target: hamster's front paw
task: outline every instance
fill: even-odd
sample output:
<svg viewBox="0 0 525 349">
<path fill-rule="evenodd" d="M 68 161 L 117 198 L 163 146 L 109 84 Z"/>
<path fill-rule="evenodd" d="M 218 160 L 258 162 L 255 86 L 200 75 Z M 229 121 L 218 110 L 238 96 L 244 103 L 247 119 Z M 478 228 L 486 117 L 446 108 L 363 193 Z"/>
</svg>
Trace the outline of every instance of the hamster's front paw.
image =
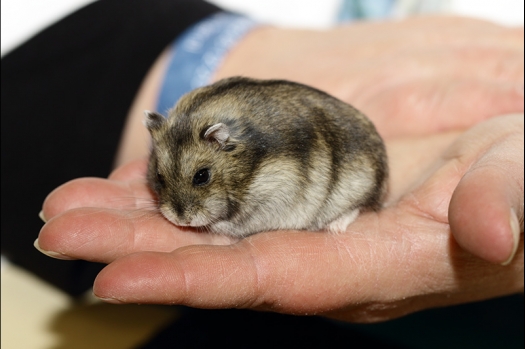
<svg viewBox="0 0 525 349">
<path fill-rule="evenodd" d="M 360 209 L 356 209 L 330 223 L 329 224 L 326 228 L 327 231 L 334 233 L 342 233 L 346 232 L 347 227 L 352 223 L 353 223 L 358 216 L 360 212 Z"/>
</svg>

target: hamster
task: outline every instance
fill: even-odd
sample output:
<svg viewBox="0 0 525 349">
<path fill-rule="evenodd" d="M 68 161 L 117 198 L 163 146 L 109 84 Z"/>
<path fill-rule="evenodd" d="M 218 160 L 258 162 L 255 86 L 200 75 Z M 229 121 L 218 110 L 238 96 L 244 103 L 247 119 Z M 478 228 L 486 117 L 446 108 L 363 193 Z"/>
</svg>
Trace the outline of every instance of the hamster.
<svg viewBox="0 0 525 349">
<path fill-rule="evenodd" d="M 148 167 L 147 180 L 152 190 L 156 193 L 161 213 L 176 226 L 190 226 L 209 232 L 240 238 L 259 232 L 277 230 L 344 231 L 362 210 L 380 210 L 386 190 L 388 174 L 387 156 L 384 144 L 371 121 L 354 107 L 312 87 L 285 80 L 259 80 L 234 76 L 192 91 L 183 96 L 169 112 L 168 119 L 158 113 L 146 111 L 145 124 L 152 137 L 152 148 Z"/>
</svg>

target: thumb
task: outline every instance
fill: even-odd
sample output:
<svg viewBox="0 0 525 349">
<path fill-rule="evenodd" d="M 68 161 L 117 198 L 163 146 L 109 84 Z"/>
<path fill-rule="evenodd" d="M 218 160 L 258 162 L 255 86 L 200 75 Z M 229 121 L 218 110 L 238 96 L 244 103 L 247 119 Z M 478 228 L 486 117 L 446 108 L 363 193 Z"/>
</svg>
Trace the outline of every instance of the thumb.
<svg viewBox="0 0 525 349">
<path fill-rule="evenodd" d="M 523 232 L 524 172 L 523 132 L 503 138 L 482 155 L 462 178 L 452 196 L 449 208 L 449 222 L 453 236 L 461 247 L 473 254 L 490 262 L 506 265 L 511 262 L 518 248 L 520 241 L 520 236 Z"/>
</svg>

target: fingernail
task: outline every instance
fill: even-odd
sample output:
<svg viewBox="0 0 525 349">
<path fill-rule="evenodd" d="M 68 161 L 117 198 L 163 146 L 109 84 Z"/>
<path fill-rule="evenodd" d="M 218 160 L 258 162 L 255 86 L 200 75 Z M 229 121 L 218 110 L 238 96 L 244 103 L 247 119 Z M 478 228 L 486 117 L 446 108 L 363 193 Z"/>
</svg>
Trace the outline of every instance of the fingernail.
<svg viewBox="0 0 525 349">
<path fill-rule="evenodd" d="M 75 258 L 72 258 L 63 254 L 58 253 L 56 252 L 44 250 L 39 246 L 38 238 L 37 238 L 34 243 L 34 246 L 37 250 L 46 255 L 53 258 L 63 260 L 75 260 Z"/>
<path fill-rule="evenodd" d="M 114 298 L 108 298 L 100 297 L 93 293 L 93 296 L 102 301 L 107 303 L 116 304 L 123 304 L 125 303 L 121 301 Z"/>
<path fill-rule="evenodd" d="M 501 263 L 501 265 L 505 266 L 509 264 L 510 264 L 516 253 L 518 247 L 520 236 L 520 225 L 515 211 L 512 207 L 511 209 L 510 216 L 510 226 L 513 237 L 513 246 L 512 251 L 509 257 L 505 262 Z"/>
<path fill-rule="evenodd" d="M 43 210 L 41 210 L 38 215 L 41 220 L 45 223 L 47 223 L 47 220 L 44 215 Z"/>
</svg>

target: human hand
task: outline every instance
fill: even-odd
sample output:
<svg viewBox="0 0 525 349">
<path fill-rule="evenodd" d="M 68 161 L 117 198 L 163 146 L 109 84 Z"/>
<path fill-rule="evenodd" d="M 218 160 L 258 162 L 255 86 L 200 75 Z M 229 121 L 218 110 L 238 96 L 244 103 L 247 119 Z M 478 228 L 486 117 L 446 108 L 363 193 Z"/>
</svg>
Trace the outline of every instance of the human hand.
<svg viewBox="0 0 525 349">
<path fill-rule="evenodd" d="M 400 21 L 380 22 L 376 21 L 358 22 L 325 31 L 317 31 L 264 27 L 252 32 L 232 50 L 216 73 L 215 80 L 237 74 L 264 79 L 273 78 L 294 80 L 319 88 L 355 106 L 371 118 L 384 137 L 428 134 L 447 130 L 468 128 L 475 123 L 493 116 L 514 112 L 523 112 L 524 105 L 523 88 L 524 65 L 523 42 L 523 28 L 507 28 L 480 20 L 455 17 L 415 17 Z"/>
<path fill-rule="evenodd" d="M 373 121 L 381 135 L 386 139 L 402 136 L 418 136 L 451 130 L 464 129 L 490 117 L 524 110 L 524 73 L 523 28 L 507 28 L 481 20 L 453 17 L 415 17 L 399 21 L 376 21 L 358 22 L 324 31 L 266 27 L 261 27 L 252 31 L 231 50 L 214 76 L 215 80 L 236 75 L 265 79 L 289 79 L 321 89 L 357 107 Z M 148 154 L 148 133 L 142 123 L 144 110 L 154 110 L 157 96 L 170 56 L 170 50 L 166 50 L 157 60 L 147 75 L 131 108 L 116 163 L 121 164 Z"/>
<path fill-rule="evenodd" d="M 504 262 L 513 251 L 510 215 L 512 207 L 523 223 L 523 115 L 490 119 L 458 137 L 452 146 L 447 147 L 458 135 L 452 134 L 387 142 L 391 165 L 391 188 L 386 208 L 378 213 L 364 213 L 342 234 L 285 231 L 261 233 L 236 242 L 228 238 L 182 230 L 170 224 L 159 215 L 147 211 L 153 200 L 144 180 L 145 161 L 134 162 L 115 171 L 109 179 L 81 179 L 68 183 L 54 191 L 45 201 L 43 213 L 50 220 L 41 230 L 38 241 L 39 247 L 51 256 L 64 259 L 86 259 L 110 264 L 98 275 L 94 285 L 94 294 L 110 302 L 180 304 L 208 308 L 251 308 L 298 314 L 319 314 L 349 321 L 376 321 L 394 318 L 417 310 L 484 299 L 518 292 L 523 289 L 523 239 L 519 241 L 515 256 L 507 266 L 489 263 L 463 250 L 452 237 L 451 231 L 472 250 L 483 255 L 487 246 L 468 243 L 494 228 L 499 231 L 491 242 L 495 249 L 486 255 L 494 262 Z M 484 181 L 488 176 L 496 186 L 486 186 Z M 493 172 L 498 167 L 505 166 L 505 171 Z"/>
</svg>

